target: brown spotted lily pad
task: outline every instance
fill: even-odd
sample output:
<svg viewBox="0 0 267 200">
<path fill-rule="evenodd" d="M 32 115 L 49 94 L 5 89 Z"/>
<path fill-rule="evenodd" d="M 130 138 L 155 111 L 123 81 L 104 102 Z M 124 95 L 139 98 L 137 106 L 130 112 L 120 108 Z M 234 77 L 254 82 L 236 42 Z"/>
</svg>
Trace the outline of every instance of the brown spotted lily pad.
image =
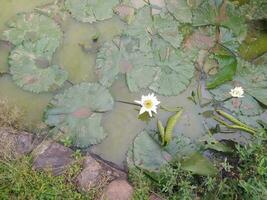
<svg viewBox="0 0 267 200">
<path fill-rule="evenodd" d="M 63 94 L 59 94 L 54 97 L 50 103 L 45 113 L 45 122 L 50 126 L 64 133 L 69 136 L 72 140 L 74 145 L 80 147 L 86 147 L 90 145 L 99 143 L 105 138 L 106 134 L 101 124 L 102 114 L 108 111 L 112 110 L 114 102 L 113 99 L 108 90 L 99 84 L 95 83 L 81 83 L 83 84 L 76 85 L 66 90 Z"/>
<path fill-rule="evenodd" d="M 134 92 L 139 90 L 143 88 L 147 88 L 152 82 L 156 76 L 157 70 L 154 66 L 153 59 L 153 54 L 150 52 L 141 52 L 138 40 L 127 36 L 123 36 L 121 37 L 116 37 L 113 41 L 105 43 L 97 55 L 96 66 L 97 74 L 99 78 L 99 82 L 105 86 L 110 87 L 119 74 L 125 74 L 130 91 Z"/>
<path fill-rule="evenodd" d="M 55 90 L 62 86 L 68 76 L 67 72 L 62 69 L 56 65 L 51 65 L 50 63 L 51 57 L 50 53 L 46 53 L 46 45 L 42 47 L 31 43 L 25 43 L 16 47 L 11 53 L 9 57 L 10 71 L 12 78 L 17 85 L 23 89 L 29 91 L 36 93 L 46 92 Z M 44 44 L 49 44 L 45 41 Z"/>
</svg>

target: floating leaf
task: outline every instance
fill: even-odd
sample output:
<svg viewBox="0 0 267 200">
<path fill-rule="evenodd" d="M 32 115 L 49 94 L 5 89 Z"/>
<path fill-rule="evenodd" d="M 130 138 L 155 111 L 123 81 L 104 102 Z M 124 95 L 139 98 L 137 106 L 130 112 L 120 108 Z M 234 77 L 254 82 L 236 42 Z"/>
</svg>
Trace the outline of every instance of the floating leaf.
<svg viewBox="0 0 267 200">
<path fill-rule="evenodd" d="M 47 52 L 47 44 L 49 44 L 49 40 L 41 39 L 37 45 L 30 43 L 25 43 L 15 48 L 11 53 L 9 58 L 10 70 L 12 77 L 16 84 L 25 90 L 37 93 L 51 91 L 59 88 L 67 80 L 68 74 L 58 66 L 50 64 L 51 57 L 50 52 Z"/>
<path fill-rule="evenodd" d="M 233 151 L 233 149 L 227 145 L 219 142 L 218 142 L 211 144 L 207 144 L 205 145 L 205 149 L 210 149 L 215 150 L 221 152 L 228 153 L 232 153 Z"/>
<path fill-rule="evenodd" d="M 210 91 L 214 96 L 215 99 L 223 102 L 223 106 L 231 111 L 235 112 L 237 114 L 245 115 L 249 116 L 253 116 L 261 114 L 265 110 L 259 105 L 258 100 L 263 104 L 267 105 L 266 99 L 267 91 L 267 69 L 265 65 L 254 65 L 248 62 L 242 60 L 238 60 L 238 68 L 236 76 L 235 75 L 234 80 L 226 84 L 222 85 L 215 89 Z M 231 97 L 229 93 L 231 89 L 237 86 L 241 86 L 244 89 L 245 93 L 243 98 L 229 98 Z"/>
<path fill-rule="evenodd" d="M 149 87 L 157 73 L 158 69 L 153 66 L 153 56 L 151 52 L 143 52 L 139 50 L 139 43 L 137 39 L 130 38 L 130 37 L 123 36 L 121 37 L 115 38 L 112 42 L 108 42 L 104 44 L 97 55 L 96 61 L 96 65 L 97 73 L 99 77 L 99 82 L 105 86 L 109 87 L 120 73 L 126 74 L 127 83 L 130 91 L 137 91 L 143 88 Z"/>
<path fill-rule="evenodd" d="M 162 147 L 159 140 L 146 131 L 142 131 L 135 139 L 133 144 L 133 152 L 127 154 L 132 156 L 134 165 L 139 168 L 146 170 L 150 172 L 159 172 L 161 167 L 167 164 L 173 159 L 177 159 L 182 157 L 182 156 L 190 154 L 194 150 L 195 146 L 192 145 L 190 139 L 179 136 L 174 136 L 173 139 L 168 146 Z M 129 150 L 129 152 L 132 148 L 132 146 Z"/>
<path fill-rule="evenodd" d="M 64 91 L 64 93 L 56 95 L 50 103 L 50 105 L 45 113 L 45 121 L 48 125 L 56 128 L 63 132 L 72 139 L 75 146 L 82 147 L 86 147 L 90 145 L 99 143 L 106 137 L 106 133 L 101 125 L 102 113 L 109 111 L 113 108 L 114 101 L 108 90 L 102 86 L 96 83 L 81 83 L 83 84 L 76 85 Z"/>
<path fill-rule="evenodd" d="M 126 4 L 121 4 L 119 5 L 118 5 L 113 9 L 115 14 L 116 14 L 124 21 L 129 24 L 134 20 L 135 10 L 133 7 Z"/>
<path fill-rule="evenodd" d="M 235 79 L 242 84 L 247 92 L 256 99 L 263 104 L 267 106 L 267 69 L 266 65 L 257 65 L 251 64 L 248 62 L 241 60 L 239 60 L 239 64 L 238 75 Z"/>
<path fill-rule="evenodd" d="M 181 164 L 182 169 L 189 171 L 195 174 L 203 175 L 208 176 L 215 176 L 218 172 L 217 168 L 215 168 L 211 162 L 206 158 L 202 156 L 202 155 L 198 153 L 195 153 L 190 156 L 182 161 Z"/>
<path fill-rule="evenodd" d="M 146 51 L 150 45 L 151 35 L 153 31 L 153 22 L 151 14 L 151 10 L 149 6 L 142 7 L 144 8 L 139 9 L 133 21 L 130 26 L 129 25 L 125 31 L 126 36 L 127 35 L 130 36 L 139 40 L 140 48 L 142 51 Z"/>
<path fill-rule="evenodd" d="M 61 41 L 62 35 L 63 35 L 59 27 L 53 20 L 46 16 L 34 13 L 21 13 L 16 15 L 14 19 L 8 22 L 7 25 L 9 29 L 3 32 L 3 39 L 8 41 L 15 45 L 19 45 L 23 42 L 31 42 L 36 44 L 36 46 L 41 46 L 44 39 L 46 42 L 46 51 L 50 52 L 52 55 L 56 49 L 59 45 Z"/>
<path fill-rule="evenodd" d="M 245 93 L 243 98 L 231 98 L 231 96 L 229 93 L 232 88 L 239 86 L 244 86 L 238 82 L 232 81 L 232 82 L 224 84 L 220 86 L 215 89 L 209 91 L 214 95 L 214 99 L 221 101 L 223 106 L 224 107 L 238 115 L 242 115 L 253 116 L 261 114 L 263 111 L 263 109 L 254 98 L 249 95 L 245 88 Z"/>
<path fill-rule="evenodd" d="M 183 40 L 183 37 L 180 31 L 179 30 L 179 24 L 176 20 L 175 21 L 171 15 L 164 15 L 166 16 L 160 15 L 155 15 L 154 18 L 154 24 L 155 28 L 161 37 L 168 42 L 175 48 L 181 47 L 180 46 Z"/>
<path fill-rule="evenodd" d="M 240 45 L 240 44 L 237 39 L 234 35 L 232 31 L 229 29 L 222 27 L 220 27 L 220 44 L 227 48 L 229 50 L 235 53 L 238 53 Z"/>
<path fill-rule="evenodd" d="M 189 35 L 185 38 L 184 47 L 190 51 L 191 50 L 197 49 L 199 51 L 200 49 L 204 49 L 208 50 L 212 48 L 215 44 L 215 27 L 211 26 L 207 26 L 205 27 L 200 27 L 195 30 L 194 31 L 193 33 Z"/>
<path fill-rule="evenodd" d="M 170 154 L 166 152 L 162 149 L 160 144 L 155 141 L 146 131 L 142 131 L 136 138 L 133 145 L 134 149 L 133 148 L 134 157 L 133 155 L 134 161 L 134 162 L 136 166 L 149 171 L 159 171 L 160 167 L 167 164 L 172 158 Z"/>
<path fill-rule="evenodd" d="M 239 43 L 240 42 L 245 38 L 247 31 L 247 26 L 244 18 L 241 14 L 239 9 L 231 2 L 227 1 L 204 0 L 202 4 L 195 9 L 193 13 L 193 25 L 196 26 L 203 26 L 210 25 L 223 26 L 229 28 L 235 35 L 238 39 Z"/>
<path fill-rule="evenodd" d="M 247 3 L 243 5 L 240 8 L 240 9 L 244 16 L 245 16 L 250 20 L 257 20 L 266 19 L 267 17 L 267 4 L 266 0 L 250 0 L 245 2 Z"/>
<path fill-rule="evenodd" d="M 235 75 L 237 67 L 237 61 L 235 57 L 227 55 L 215 55 L 215 57 L 219 63 L 220 70 L 212 78 L 212 80 L 207 83 L 207 88 L 209 89 L 213 89 L 226 82 L 232 80 L 234 75 Z"/>
<path fill-rule="evenodd" d="M 152 46 L 154 54 L 154 60 L 156 63 L 156 65 L 160 70 L 152 85 L 149 88 L 159 94 L 167 96 L 177 95 L 181 92 L 187 88 L 194 73 L 194 65 L 192 55 L 185 52 L 179 49 L 176 50 L 160 38 L 156 37 L 153 40 L 153 44 Z"/>
<path fill-rule="evenodd" d="M 216 4 L 216 1 L 210 0 L 205 0 L 193 11 L 193 15 L 192 22 L 194 26 L 198 26 L 215 25 L 216 23 L 216 18 L 218 15 L 218 9 L 219 5 Z"/>
<path fill-rule="evenodd" d="M 186 0 L 165 0 L 167 7 L 167 8 L 169 11 L 179 22 L 184 23 L 191 23 L 192 21 L 192 13 L 190 7 L 188 5 Z"/>
<path fill-rule="evenodd" d="M 103 20 L 111 18 L 113 15 L 113 7 L 115 7 L 119 2 L 119 0 L 66 0 L 65 3 L 66 8 L 70 11 L 72 16 L 77 20 L 83 22 L 87 22 L 92 23 L 97 21 L 98 20 Z"/>
</svg>

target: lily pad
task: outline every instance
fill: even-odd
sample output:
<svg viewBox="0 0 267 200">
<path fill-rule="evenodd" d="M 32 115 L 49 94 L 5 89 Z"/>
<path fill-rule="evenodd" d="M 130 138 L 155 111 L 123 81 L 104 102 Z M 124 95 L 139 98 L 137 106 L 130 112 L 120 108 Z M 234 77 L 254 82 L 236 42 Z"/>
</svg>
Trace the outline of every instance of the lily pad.
<svg viewBox="0 0 267 200">
<path fill-rule="evenodd" d="M 167 7 L 167 8 L 169 11 L 179 22 L 184 23 L 191 23 L 192 21 L 192 14 L 191 9 L 187 3 L 189 1 L 183 0 L 165 0 Z"/>
<path fill-rule="evenodd" d="M 83 22 L 87 22 L 92 23 L 97 21 L 98 20 L 103 20 L 107 19 L 112 18 L 113 14 L 113 7 L 115 7 L 119 2 L 119 0 L 66 0 L 65 3 L 66 8 L 70 11 L 72 16 L 77 20 Z"/>
<path fill-rule="evenodd" d="M 238 39 L 239 43 L 240 42 L 245 39 L 245 38 L 247 31 L 247 26 L 244 18 L 241 14 L 240 10 L 231 2 L 227 1 L 204 0 L 196 9 L 194 9 L 193 15 L 193 19 L 192 21 L 194 26 L 195 26 L 217 25 L 229 28 Z"/>
<path fill-rule="evenodd" d="M 25 43 L 16 47 L 11 53 L 9 57 L 10 72 L 15 83 L 23 89 L 29 91 L 37 93 L 51 91 L 57 89 L 63 85 L 68 76 L 67 72 L 66 72 L 59 67 L 50 63 L 51 57 L 50 52 L 47 52 L 47 45 L 50 45 L 49 40 L 41 39 L 37 45 L 30 43 Z"/>
<path fill-rule="evenodd" d="M 86 147 L 90 145 L 99 143 L 106 137 L 106 133 L 103 128 L 101 124 L 102 114 L 113 109 L 114 101 L 108 90 L 99 84 L 95 83 L 81 83 L 70 88 L 64 91 L 64 93 L 56 95 L 52 100 L 45 113 L 45 123 L 49 125 L 58 129 L 63 132 L 72 139 L 75 146 L 80 147 Z"/>
<path fill-rule="evenodd" d="M 179 159 L 186 155 L 190 154 L 195 150 L 195 146 L 191 142 L 189 139 L 182 136 L 175 136 L 172 140 L 166 147 L 162 147 L 159 140 L 154 136 L 146 131 L 142 131 L 136 138 L 132 146 L 129 150 L 133 150 L 133 152 L 128 154 L 128 163 L 132 165 L 134 163 L 135 166 L 142 169 L 147 170 L 150 172 L 159 172 L 161 167 L 168 164 L 171 160 L 175 159 Z M 133 159 L 133 161 L 130 160 Z"/>
<path fill-rule="evenodd" d="M 256 20 L 267 19 L 267 4 L 266 0 L 250 0 L 245 2 L 247 3 L 243 5 L 242 5 L 240 9 L 244 16 L 245 16 L 250 20 Z"/>
<path fill-rule="evenodd" d="M 105 86 L 110 87 L 119 74 L 125 74 L 130 91 L 134 92 L 139 90 L 143 88 L 148 88 L 154 79 L 157 73 L 157 69 L 153 65 L 153 57 L 152 53 L 147 50 L 147 52 L 140 51 L 139 40 L 135 39 L 125 36 L 115 38 L 113 41 L 104 44 L 97 55 L 96 62 L 96 66 L 97 74 L 99 77 L 99 82 Z"/>
<path fill-rule="evenodd" d="M 150 45 L 151 41 L 151 35 L 153 35 L 154 30 L 154 26 L 151 14 L 151 8 L 148 6 L 146 6 L 138 10 L 137 15 L 136 13 L 135 18 L 133 21 L 127 28 L 125 31 L 125 34 L 131 37 L 136 38 L 139 40 L 140 45 L 140 49 L 142 49 L 142 51 L 146 51 Z"/>
<path fill-rule="evenodd" d="M 216 73 L 208 83 L 207 81 L 207 88 L 209 89 L 213 89 L 222 84 L 228 81 L 231 81 L 236 72 L 237 68 L 237 61 L 235 57 L 234 56 L 226 55 L 214 55 L 215 59 L 218 61 L 220 69 L 219 72 Z"/>
<path fill-rule="evenodd" d="M 23 42 L 29 42 L 34 43 L 38 46 L 43 44 L 43 40 L 46 40 L 46 51 L 52 54 L 55 52 L 56 48 L 60 45 L 61 39 L 63 35 L 58 25 L 50 18 L 46 16 L 35 13 L 21 13 L 16 15 L 13 19 L 8 22 L 7 25 L 9 29 L 3 32 L 3 39 L 8 41 L 15 45 L 19 45 Z"/>
<path fill-rule="evenodd" d="M 153 39 L 153 45 L 152 45 L 154 56 L 154 60 L 156 64 L 160 71 L 154 80 L 153 84 L 149 88 L 157 93 L 162 95 L 169 96 L 177 95 L 181 92 L 186 89 L 190 82 L 194 74 L 194 65 L 192 55 L 185 52 L 179 49 L 175 49 L 160 38 L 157 37 Z"/>
<path fill-rule="evenodd" d="M 261 114 L 264 110 L 259 103 L 260 102 L 263 104 L 267 105 L 266 99 L 267 99 L 267 70 L 266 66 L 262 65 L 257 66 L 242 60 L 238 60 L 238 68 L 237 73 L 233 81 L 226 84 L 222 85 L 215 89 L 210 91 L 214 96 L 215 99 L 223 102 L 223 106 L 233 112 L 239 115 L 254 116 Z M 242 86 L 245 92 L 245 93 L 243 98 L 231 98 L 229 93 L 231 89 L 237 86 Z"/>
<path fill-rule="evenodd" d="M 171 44 L 174 48 L 179 48 L 183 40 L 183 37 L 180 31 L 179 30 L 179 24 L 172 16 L 168 14 L 169 15 L 155 15 L 154 18 L 154 24 L 155 28 L 160 36 L 165 40 Z"/>
</svg>

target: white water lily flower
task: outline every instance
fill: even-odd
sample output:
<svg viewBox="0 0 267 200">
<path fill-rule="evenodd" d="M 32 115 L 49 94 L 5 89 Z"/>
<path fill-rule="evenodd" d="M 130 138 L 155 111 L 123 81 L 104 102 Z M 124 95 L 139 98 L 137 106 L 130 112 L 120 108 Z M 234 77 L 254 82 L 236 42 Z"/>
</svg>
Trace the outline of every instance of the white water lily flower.
<svg viewBox="0 0 267 200">
<path fill-rule="evenodd" d="M 245 96 L 243 96 L 244 92 L 244 91 L 242 87 L 235 87 L 233 90 L 232 88 L 230 92 L 229 92 L 231 96 L 237 98 L 241 98 Z"/>
<path fill-rule="evenodd" d="M 141 100 L 142 101 L 138 101 L 136 100 L 133 102 L 140 104 L 142 106 L 140 110 L 139 115 L 143 114 L 144 112 L 148 112 L 150 117 L 152 117 L 152 112 L 157 113 L 157 107 L 160 103 L 160 101 L 158 101 L 156 96 L 155 96 L 153 92 L 152 94 L 148 94 L 147 96 L 142 95 Z"/>
</svg>

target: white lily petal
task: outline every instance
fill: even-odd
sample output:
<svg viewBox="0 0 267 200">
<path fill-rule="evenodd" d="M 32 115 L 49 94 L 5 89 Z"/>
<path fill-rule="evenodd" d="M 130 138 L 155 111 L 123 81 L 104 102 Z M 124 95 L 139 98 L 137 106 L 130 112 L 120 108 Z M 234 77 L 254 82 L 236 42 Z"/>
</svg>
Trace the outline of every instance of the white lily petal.
<svg viewBox="0 0 267 200">
<path fill-rule="evenodd" d="M 139 115 L 140 115 L 147 111 L 145 108 L 146 107 L 142 107 L 140 110 Z"/>
<path fill-rule="evenodd" d="M 137 100 L 133 101 L 138 104 L 142 105 L 142 102 Z"/>
</svg>

